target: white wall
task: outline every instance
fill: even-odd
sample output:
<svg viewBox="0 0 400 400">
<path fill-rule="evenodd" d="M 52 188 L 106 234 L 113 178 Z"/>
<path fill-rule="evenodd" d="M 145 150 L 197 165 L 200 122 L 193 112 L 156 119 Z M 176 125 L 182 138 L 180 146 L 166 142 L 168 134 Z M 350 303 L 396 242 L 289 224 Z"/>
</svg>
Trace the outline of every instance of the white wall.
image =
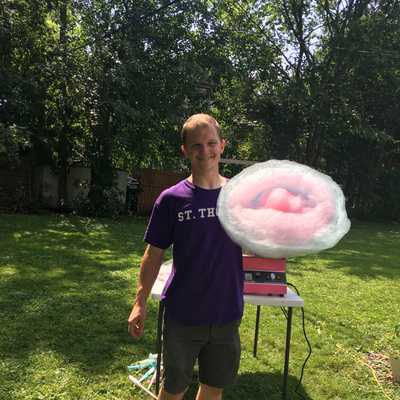
<svg viewBox="0 0 400 400">
<path fill-rule="evenodd" d="M 55 174 L 50 166 L 42 166 L 35 169 L 35 182 L 37 185 L 38 194 L 43 203 L 47 206 L 53 208 L 57 207 L 58 199 L 58 179 L 56 174 Z"/>
<path fill-rule="evenodd" d="M 88 195 L 91 178 L 91 172 L 90 168 L 78 166 L 72 166 L 69 170 L 67 178 L 67 189 L 68 197 L 67 206 L 72 207 L 74 201 L 77 195 L 81 193 L 86 197 Z"/>
<path fill-rule="evenodd" d="M 35 182 L 37 182 L 37 190 L 44 204 L 52 209 L 58 206 L 58 178 L 49 165 L 36 168 L 35 173 Z M 74 200 L 79 193 L 83 193 L 85 197 L 88 195 L 91 178 L 91 172 L 90 168 L 79 166 L 71 166 L 67 178 L 67 190 L 68 198 L 65 204 L 70 208 L 72 205 Z M 116 171 L 116 188 L 121 192 L 120 199 L 125 205 L 128 172 L 124 171 Z"/>
</svg>

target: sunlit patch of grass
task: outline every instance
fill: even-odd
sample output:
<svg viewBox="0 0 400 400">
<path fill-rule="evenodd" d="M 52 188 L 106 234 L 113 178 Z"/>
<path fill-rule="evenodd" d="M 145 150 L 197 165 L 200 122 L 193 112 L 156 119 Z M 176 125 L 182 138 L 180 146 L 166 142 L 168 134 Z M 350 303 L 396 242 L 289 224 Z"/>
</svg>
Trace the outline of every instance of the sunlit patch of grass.
<svg viewBox="0 0 400 400">
<path fill-rule="evenodd" d="M 139 263 L 144 249 L 143 236 L 146 220 L 129 218 L 116 221 L 54 215 L 46 216 L 2 215 L 0 223 L 0 399 L 95 399 L 141 399 L 145 397 L 127 381 L 126 365 L 143 358 L 155 350 L 157 303 L 151 299 L 145 337 L 135 342 L 127 335 L 126 322 L 134 295 Z M 369 352 L 387 355 L 399 349 L 395 328 L 400 320 L 400 226 L 394 225 L 355 223 L 347 237 L 333 249 L 314 255 L 288 260 L 288 279 L 298 287 L 305 302 L 306 328 L 313 347 L 313 354 L 307 366 L 300 390 L 306 399 L 321 400 L 383 399 L 383 392 L 374 380 L 369 368 L 361 362 Z M 239 377 L 236 385 L 226 390 L 225 399 L 260 399 L 277 400 L 281 398 L 281 390 L 286 321 L 279 308 L 262 307 L 257 360 L 252 355 L 256 307 L 247 305 L 241 327 L 243 349 Z M 302 364 L 308 351 L 303 336 L 299 309 L 294 311 L 289 383 L 290 391 L 297 385 Z M 382 384 L 388 395 L 395 399 L 400 397 L 400 388 L 385 380 Z M 189 392 L 187 398 L 195 393 L 195 385 Z"/>
</svg>

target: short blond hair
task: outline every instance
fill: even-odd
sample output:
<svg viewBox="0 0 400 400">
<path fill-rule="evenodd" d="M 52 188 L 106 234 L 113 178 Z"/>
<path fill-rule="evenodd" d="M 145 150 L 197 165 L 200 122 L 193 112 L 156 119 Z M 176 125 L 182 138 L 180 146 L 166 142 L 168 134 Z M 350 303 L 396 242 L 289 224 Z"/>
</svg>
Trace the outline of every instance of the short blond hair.
<svg viewBox="0 0 400 400">
<path fill-rule="evenodd" d="M 185 144 L 187 136 L 189 133 L 197 131 L 198 129 L 209 128 L 214 128 L 216 131 L 220 139 L 222 139 L 220 126 L 216 119 L 209 115 L 204 113 L 198 113 L 200 114 L 195 114 L 189 117 L 184 124 L 181 131 L 181 135 L 182 143 Z"/>
</svg>

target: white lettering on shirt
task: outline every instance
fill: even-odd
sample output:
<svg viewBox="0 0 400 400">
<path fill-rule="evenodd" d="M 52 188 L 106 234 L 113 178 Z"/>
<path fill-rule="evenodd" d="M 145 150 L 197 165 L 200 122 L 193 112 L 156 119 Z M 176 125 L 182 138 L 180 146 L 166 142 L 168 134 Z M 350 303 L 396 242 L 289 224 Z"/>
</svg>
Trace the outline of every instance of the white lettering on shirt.
<svg viewBox="0 0 400 400">
<path fill-rule="evenodd" d="M 201 208 L 197 210 L 200 212 L 200 217 L 203 218 L 206 216 L 204 214 L 206 210 L 205 208 Z"/>
<path fill-rule="evenodd" d="M 196 219 L 196 215 L 202 219 L 207 218 L 214 218 L 217 216 L 217 212 L 216 208 L 212 207 L 208 208 L 200 208 L 197 210 L 197 214 L 192 211 L 191 209 L 183 211 L 177 213 L 178 221 L 179 222 L 188 221 Z"/>
<path fill-rule="evenodd" d="M 207 208 L 208 213 L 207 217 L 208 215 L 208 218 L 217 216 L 215 214 L 215 208 Z"/>
<path fill-rule="evenodd" d="M 192 210 L 185 210 L 184 212 L 186 216 L 186 220 L 191 220 L 192 218 L 191 219 L 192 214 Z"/>
</svg>

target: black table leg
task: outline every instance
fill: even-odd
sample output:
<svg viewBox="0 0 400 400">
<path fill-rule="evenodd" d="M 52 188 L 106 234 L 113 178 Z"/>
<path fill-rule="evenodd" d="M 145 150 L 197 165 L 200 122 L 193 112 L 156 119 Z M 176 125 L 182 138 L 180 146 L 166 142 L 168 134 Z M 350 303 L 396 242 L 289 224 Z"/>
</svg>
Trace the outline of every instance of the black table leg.
<svg viewBox="0 0 400 400">
<path fill-rule="evenodd" d="M 292 307 L 288 307 L 287 324 L 286 337 L 285 358 L 284 369 L 283 380 L 282 399 L 285 400 L 287 399 L 287 388 L 288 374 L 289 364 L 290 344 L 291 336 L 292 314 Z"/>
<path fill-rule="evenodd" d="M 158 395 L 160 388 L 160 378 L 162 354 L 162 333 L 163 329 L 164 307 L 164 302 L 160 300 L 158 314 L 157 337 L 156 349 L 157 357 L 156 380 L 155 384 L 156 386 L 156 394 L 158 397 Z"/>
<path fill-rule="evenodd" d="M 253 356 L 256 357 L 257 355 L 258 336 L 259 332 L 259 328 L 260 312 L 261 308 L 260 305 L 257 305 L 256 323 L 255 330 L 254 342 L 253 351 Z"/>
</svg>

